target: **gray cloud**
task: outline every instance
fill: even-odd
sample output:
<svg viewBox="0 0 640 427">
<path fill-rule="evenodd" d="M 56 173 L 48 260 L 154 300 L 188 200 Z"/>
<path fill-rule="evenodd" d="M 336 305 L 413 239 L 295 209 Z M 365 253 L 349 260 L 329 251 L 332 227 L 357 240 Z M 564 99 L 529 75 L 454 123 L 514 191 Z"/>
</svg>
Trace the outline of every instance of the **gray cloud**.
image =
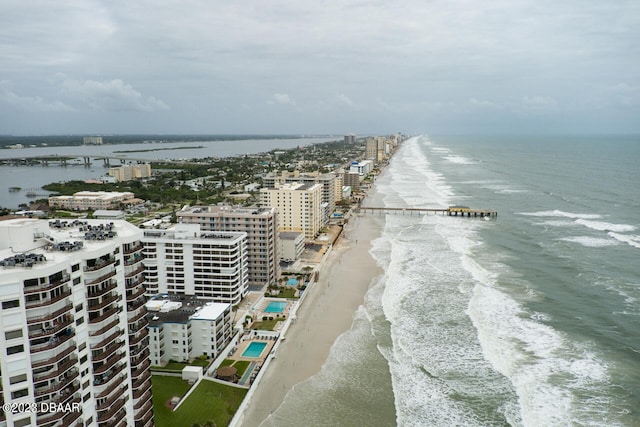
<svg viewBox="0 0 640 427">
<path fill-rule="evenodd" d="M 330 0 L 324 2 L 187 0 L 183 2 L 122 1 L 26 0 L 0 3 L 0 79 L 6 82 L 0 95 L 0 116 L 38 108 L 44 113 L 64 114 L 65 132 L 73 132 L 85 123 L 101 122 L 109 133 L 138 128 L 138 132 L 239 133 L 387 132 L 403 129 L 408 132 L 475 131 L 475 124 L 467 121 L 470 113 L 476 122 L 492 123 L 506 131 L 516 116 L 519 131 L 538 131 L 543 114 L 558 113 L 550 130 L 582 132 L 581 123 L 595 131 L 640 131 L 636 118 L 640 113 L 640 44 L 640 3 L 634 0 L 607 2 L 591 0 L 493 0 L 489 1 L 405 0 L 398 2 Z M 37 120 L 12 120 L 0 132 L 45 132 L 53 120 L 43 116 L 41 126 Z M 622 117 L 615 125 L 601 117 Z M 144 112 L 150 119 L 142 122 L 136 112 Z"/>
<path fill-rule="evenodd" d="M 81 82 L 72 80 L 65 80 L 62 85 L 64 92 L 70 96 L 79 100 L 87 104 L 91 108 L 102 111 L 150 111 L 165 110 L 169 108 L 164 102 L 152 96 L 145 97 L 137 90 L 130 85 L 119 79 L 115 79 L 107 81 L 102 81 L 86 80 Z"/>
</svg>

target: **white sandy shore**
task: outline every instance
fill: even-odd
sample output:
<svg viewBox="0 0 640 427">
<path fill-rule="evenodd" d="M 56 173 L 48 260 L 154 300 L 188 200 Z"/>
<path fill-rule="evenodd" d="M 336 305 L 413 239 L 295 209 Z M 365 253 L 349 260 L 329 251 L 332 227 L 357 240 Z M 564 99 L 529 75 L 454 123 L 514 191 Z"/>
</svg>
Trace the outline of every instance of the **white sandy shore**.
<svg viewBox="0 0 640 427">
<path fill-rule="evenodd" d="M 272 360 L 246 407 L 238 425 L 252 427 L 260 425 L 282 402 L 287 392 L 295 385 L 318 373 L 327 358 L 331 347 L 337 338 L 351 327 L 354 313 L 361 304 L 373 278 L 382 273 L 369 253 L 372 239 L 378 237 L 380 232 L 374 218 L 352 217 L 351 221 L 345 228 L 345 234 L 334 248 L 320 274 L 320 281 L 309 289 L 305 300 L 297 313 L 297 322 L 292 324 L 286 334 L 286 341 L 282 342 L 278 350 L 276 359 Z"/>
</svg>

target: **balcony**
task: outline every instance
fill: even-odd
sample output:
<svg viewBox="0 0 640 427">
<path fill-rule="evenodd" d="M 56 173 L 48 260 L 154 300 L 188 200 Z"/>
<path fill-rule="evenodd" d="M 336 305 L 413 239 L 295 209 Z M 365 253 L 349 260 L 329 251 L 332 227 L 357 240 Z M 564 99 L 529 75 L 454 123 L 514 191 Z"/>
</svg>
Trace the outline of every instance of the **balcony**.
<svg viewBox="0 0 640 427">
<path fill-rule="evenodd" d="M 114 257 L 110 257 L 110 258 L 105 260 L 101 259 L 93 265 L 89 266 L 85 266 L 83 269 L 84 272 L 92 272 L 97 271 L 110 265 L 114 264 L 116 260 Z"/>
<path fill-rule="evenodd" d="M 131 254 L 135 252 L 141 251 L 143 249 L 143 245 L 140 243 L 128 249 L 123 251 L 124 254 L 127 255 Z"/>
<path fill-rule="evenodd" d="M 128 396 L 125 396 L 118 399 L 110 405 L 106 406 L 100 405 L 99 404 L 97 408 L 98 412 L 98 423 L 104 423 L 108 422 L 108 425 L 116 425 L 127 414 L 123 408 L 125 404 L 128 399 Z"/>
<path fill-rule="evenodd" d="M 150 360 L 146 360 L 140 367 L 132 371 L 131 376 L 132 380 L 136 379 L 142 375 L 146 372 L 147 372 L 150 366 L 151 365 Z"/>
<path fill-rule="evenodd" d="M 118 326 L 120 323 L 120 319 L 117 317 L 110 322 L 106 325 L 95 331 L 92 331 L 88 334 L 93 337 L 98 336 L 100 336 L 110 331 L 114 328 Z"/>
<path fill-rule="evenodd" d="M 137 279 L 130 279 L 126 280 L 126 287 L 128 290 L 133 289 L 140 285 L 144 284 L 145 280 L 145 278 L 143 277 L 141 277 Z"/>
<path fill-rule="evenodd" d="M 95 386 L 95 397 L 98 401 L 98 399 L 104 399 L 108 397 L 114 390 L 122 388 L 122 384 L 126 379 L 126 375 L 123 374 L 117 377 L 120 380 L 109 382 L 109 386 L 100 391 L 101 385 Z"/>
<path fill-rule="evenodd" d="M 87 308 L 87 312 L 90 313 L 94 312 L 99 311 L 113 303 L 118 301 L 122 299 L 121 295 L 114 294 L 106 297 L 100 303 L 96 304 L 90 304 Z M 88 315 L 91 316 L 91 314 Z"/>
<path fill-rule="evenodd" d="M 109 357 L 100 365 L 96 367 L 98 360 L 93 364 L 94 367 L 93 371 L 95 376 L 97 376 L 106 373 L 112 368 L 115 368 L 117 363 L 124 360 L 124 352 L 117 352 Z M 107 377 L 108 378 L 112 376 L 112 374 L 108 374 Z"/>
<path fill-rule="evenodd" d="M 76 350 L 76 346 L 73 342 L 71 346 L 70 346 L 62 352 L 53 357 L 38 361 L 32 362 L 32 369 L 36 369 L 40 367 L 53 365 L 53 364 L 57 363 Z"/>
<path fill-rule="evenodd" d="M 135 413 L 141 413 L 140 411 L 145 407 L 147 402 L 151 400 L 152 396 L 151 389 L 150 387 L 145 393 L 141 395 L 139 399 L 137 399 L 137 402 L 134 402 L 134 406 L 133 408 Z"/>
<path fill-rule="evenodd" d="M 106 359 L 116 351 L 124 346 L 124 341 L 118 340 L 111 343 L 105 347 L 103 351 L 102 351 L 96 356 L 92 358 L 92 362 L 98 362 Z"/>
<path fill-rule="evenodd" d="M 123 362 L 117 364 L 110 370 L 101 375 L 94 375 L 94 386 L 106 386 L 110 384 L 114 379 L 121 378 L 117 375 L 123 370 L 123 368 L 127 365 Z"/>
<path fill-rule="evenodd" d="M 101 315 L 96 317 L 92 318 L 89 319 L 89 324 L 98 324 L 105 320 L 106 320 L 113 316 L 117 315 L 119 311 L 120 311 L 118 307 L 114 307 L 114 308 L 108 310 Z"/>
<path fill-rule="evenodd" d="M 52 350 L 59 348 L 64 344 L 68 342 L 75 337 L 75 332 L 71 328 L 67 330 L 72 331 L 68 334 L 65 334 L 61 336 L 53 336 L 48 342 L 40 344 L 32 345 L 30 347 L 31 354 L 45 351 Z"/>
<path fill-rule="evenodd" d="M 146 318 L 146 314 L 147 314 L 146 310 L 142 309 L 143 310 L 139 310 L 129 318 L 128 316 L 127 323 L 130 324 L 134 323 L 143 318 Z M 132 313 L 127 313 L 130 314 Z"/>
<path fill-rule="evenodd" d="M 67 274 L 62 276 L 59 280 L 56 280 L 47 284 L 37 285 L 33 286 L 29 286 L 25 285 L 24 292 L 25 295 L 33 293 L 42 292 L 48 291 L 56 288 L 57 287 L 61 286 L 70 281 L 70 275 Z"/>
<path fill-rule="evenodd" d="M 134 254 L 134 256 L 133 257 L 129 257 L 125 259 L 124 264 L 126 266 L 131 266 L 143 260 L 143 257 L 139 254 Z"/>
<path fill-rule="evenodd" d="M 127 301 L 129 302 L 133 301 L 144 294 L 145 290 L 143 286 L 141 286 L 137 289 L 132 291 L 127 291 Z M 141 303 L 141 304 L 145 304 L 144 298 Z"/>
<path fill-rule="evenodd" d="M 69 289 L 64 291 L 59 295 L 47 300 L 28 301 L 25 306 L 27 310 L 35 308 L 43 307 L 51 305 L 71 295 L 71 290 Z"/>
<path fill-rule="evenodd" d="M 40 426 L 59 425 L 70 426 L 82 415 L 82 411 L 74 411 L 70 412 L 60 411 L 55 412 L 49 412 L 42 414 L 37 414 L 37 425 Z M 81 403 L 81 400 L 79 396 L 67 402 L 59 402 L 62 403 L 72 405 Z M 61 420 L 62 419 L 62 424 L 54 424 Z M 72 408 L 75 406 L 71 406 Z"/>
<path fill-rule="evenodd" d="M 101 288 L 97 288 L 96 290 L 89 292 L 88 291 L 87 298 L 90 298 L 88 299 L 100 297 L 106 293 L 113 290 L 117 288 L 117 281 L 113 281 L 109 283 L 105 287 Z"/>
<path fill-rule="evenodd" d="M 105 281 L 110 278 L 116 275 L 116 271 L 114 270 L 100 277 L 84 284 L 87 286 L 90 286 L 98 284 Z"/>
<path fill-rule="evenodd" d="M 143 339 L 148 336 L 148 330 L 146 329 L 140 329 L 133 337 L 129 336 L 129 347 L 133 347 L 137 344 Z"/>
<path fill-rule="evenodd" d="M 48 387 L 44 388 L 35 388 L 34 391 L 35 396 L 38 397 L 47 395 L 58 392 L 64 389 L 72 383 L 74 379 L 78 377 L 79 373 L 77 368 L 72 368 L 69 372 L 64 375 L 63 379 L 54 383 Z"/>
<path fill-rule="evenodd" d="M 73 324 L 73 320 L 70 315 L 66 320 L 60 321 L 54 321 L 53 327 L 43 327 L 40 329 L 30 329 L 28 333 L 29 340 L 58 334 L 60 332 Z"/>
<path fill-rule="evenodd" d="M 55 371 L 49 372 L 49 371 L 37 374 L 34 373 L 33 380 L 34 386 L 40 382 L 48 380 L 57 377 L 61 375 L 72 368 L 77 364 L 78 360 L 76 356 L 74 356 L 67 361 L 61 364 Z"/>
<path fill-rule="evenodd" d="M 124 331 L 119 328 L 115 331 L 110 335 L 98 343 L 94 345 L 91 345 L 91 351 L 95 351 L 107 346 L 124 334 Z"/>
<path fill-rule="evenodd" d="M 73 304 L 69 302 L 69 303 L 59 309 L 45 315 L 30 317 L 27 318 L 27 324 L 30 325 L 37 323 L 49 321 L 56 319 L 62 315 L 68 312 L 73 308 Z"/>
<path fill-rule="evenodd" d="M 132 395 L 134 400 L 137 400 L 143 397 L 151 388 L 151 384 L 150 380 L 146 380 L 139 389 L 133 391 Z"/>
<path fill-rule="evenodd" d="M 135 423 L 135 427 L 149 427 L 153 426 L 153 411 L 150 410 L 151 408 L 152 410 L 152 406 L 151 404 L 150 409 L 147 410 L 145 405 L 145 408 L 144 417 L 141 419 L 137 418 L 138 414 L 134 415 Z M 142 411 L 139 412 L 142 413 Z"/>
<path fill-rule="evenodd" d="M 128 273 L 125 273 L 125 277 L 128 278 L 134 277 L 135 276 L 143 272 L 144 272 L 145 268 L 143 265 L 140 265 L 139 267 L 132 271 Z"/>
</svg>

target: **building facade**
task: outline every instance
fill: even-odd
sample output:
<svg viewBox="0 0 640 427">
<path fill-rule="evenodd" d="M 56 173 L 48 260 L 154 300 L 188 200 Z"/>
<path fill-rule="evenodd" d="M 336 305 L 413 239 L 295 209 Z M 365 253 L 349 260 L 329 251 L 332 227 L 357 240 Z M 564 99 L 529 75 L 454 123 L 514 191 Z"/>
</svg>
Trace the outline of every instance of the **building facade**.
<svg viewBox="0 0 640 427">
<path fill-rule="evenodd" d="M 321 184 L 307 183 L 299 183 L 295 182 L 277 185 L 276 188 L 264 188 L 260 190 L 261 198 L 261 206 L 267 207 L 276 208 L 280 215 L 279 232 L 290 231 L 303 233 L 306 239 L 314 239 L 319 232 L 323 223 L 322 219 L 323 213 L 321 198 L 322 188 Z"/>
<path fill-rule="evenodd" d="M 147 282 L 146 296 L 151 296 L 161 293 L 189 296 L 194 296 L 211 301 L 228 303 L 233 305 L 238 304 L 248 291 L 247 234 L 242 232 L 201 231 L 200 226 L 196 224 L 178 224 L 173 228 L 166 230 L 145 230 L 142 237 L 145 275 Z"/>
<path fill-rule="evenodd" d="M 6 412 L 0 415 L 0 423 L 16 426 L 32 425 L 45 426 L 69 425 L 102 426 L 153 426 L 149 357 L 142 260 L 141 231 L 127 222 L 77 221 L 19 219 L 0 222 L 0 326 L 3 332 L 0 337 L 3 354 L 0 359 L 1 403 L 36 403 L 38 410 L 34 412 Z M 60 405 L 66 409 L 61 411 L 45 410 Z"/>
<path fill-rule="evenodd" d="M 322 203 L 322 225 L 326 225 L 335 210 L 336 202 L 336 175 L 332 173 L 321 174 L 316 172 L 314 173 L 301 173 L 298 171 L 291 172 L 283 171 L 279 175 L 273 174 L 269 174 L 263 178 L 263 184 L 264 188 L 275 188 L 283 184 L 289 183 L 320 184 L 322 187 L 321 199 Z"/>
<path fill-rule="evenodd" d="M 219 231 L 242 232 L 247 233 L 248 285 L 254 289 L 263 288 L 271 284 L 275 284 L 280 274 L 278 259 L 278 231 L 279 215 L 275 208 L 252 208 L 225 206 L 196 206 L 194 207 L 186 207 L 176 213 L 178 219 L 181 223 L 198 224 L 203 231 Z"/>
<path fill-rule="evenodd" d="M 294 261 L 300 258 L 304 250 L 304 236 L 302 233 L 288 232 L 280 232 L 280 259 L 290 262 L 290 261 Z"/>
<path fill-rule="evenodd" d="M 115 179 L 113 180 L 117 182 L 127 181 L 149 177 L 152 175 L 151 166 L 148 162 L 143 164 L 135 164 L 122 166 L 118 167 L 110 168 L 107 174 Z"/>
<path fill-rule="evenodd" d="M 100 209 L 105 210 L 117 208 L 122 204 L 126 204 L 129 201 L 135 198 L 134 193 L 130 192 L 105 192 L 101 191 L 97 192 L 85 191 L 80 191 L 71 196 L 51 196 L 48 200 L 51 207 L 75 210 L 86 210 L 91 209 L 96 210 Z"/>
<path fill-rule="evenodd" d="M 231 341 L 233 336 L 232 313 L 231 305 L 226 303 L 218 303 L 191 298 L 181 298 L 156 296 L 147 303 L 149 326 L 151 363 L 155 366 L 162 366 L 171 360 L 182 361 L 188 361 L 203 355 L 209 358 L 215 358 L 222 352 Z"/>
</svg>

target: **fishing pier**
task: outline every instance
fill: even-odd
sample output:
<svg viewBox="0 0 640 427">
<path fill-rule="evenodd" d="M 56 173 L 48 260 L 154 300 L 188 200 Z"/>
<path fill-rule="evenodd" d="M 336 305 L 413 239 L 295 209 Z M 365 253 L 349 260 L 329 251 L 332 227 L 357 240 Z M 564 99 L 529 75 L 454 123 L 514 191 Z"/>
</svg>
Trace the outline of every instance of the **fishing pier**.
<svg viewBox="0 0 640 427">
<path fill-rule="evenodd" d="M 485 209 L 473 209 L 463 206 L 451 206 L 447 208 L 404 208 L 382 207 L 368 207 L 360 206 L 354 209 L 356 213 L 366 215 L 373 215 L 378 214 L 382 215 L 387 214 L 415 215 L 420 216 L 433 214 L 435 215 L 468 217 L 471 218 L 496 218 L 498 214 L 497 211 Z"/>
</svg>

